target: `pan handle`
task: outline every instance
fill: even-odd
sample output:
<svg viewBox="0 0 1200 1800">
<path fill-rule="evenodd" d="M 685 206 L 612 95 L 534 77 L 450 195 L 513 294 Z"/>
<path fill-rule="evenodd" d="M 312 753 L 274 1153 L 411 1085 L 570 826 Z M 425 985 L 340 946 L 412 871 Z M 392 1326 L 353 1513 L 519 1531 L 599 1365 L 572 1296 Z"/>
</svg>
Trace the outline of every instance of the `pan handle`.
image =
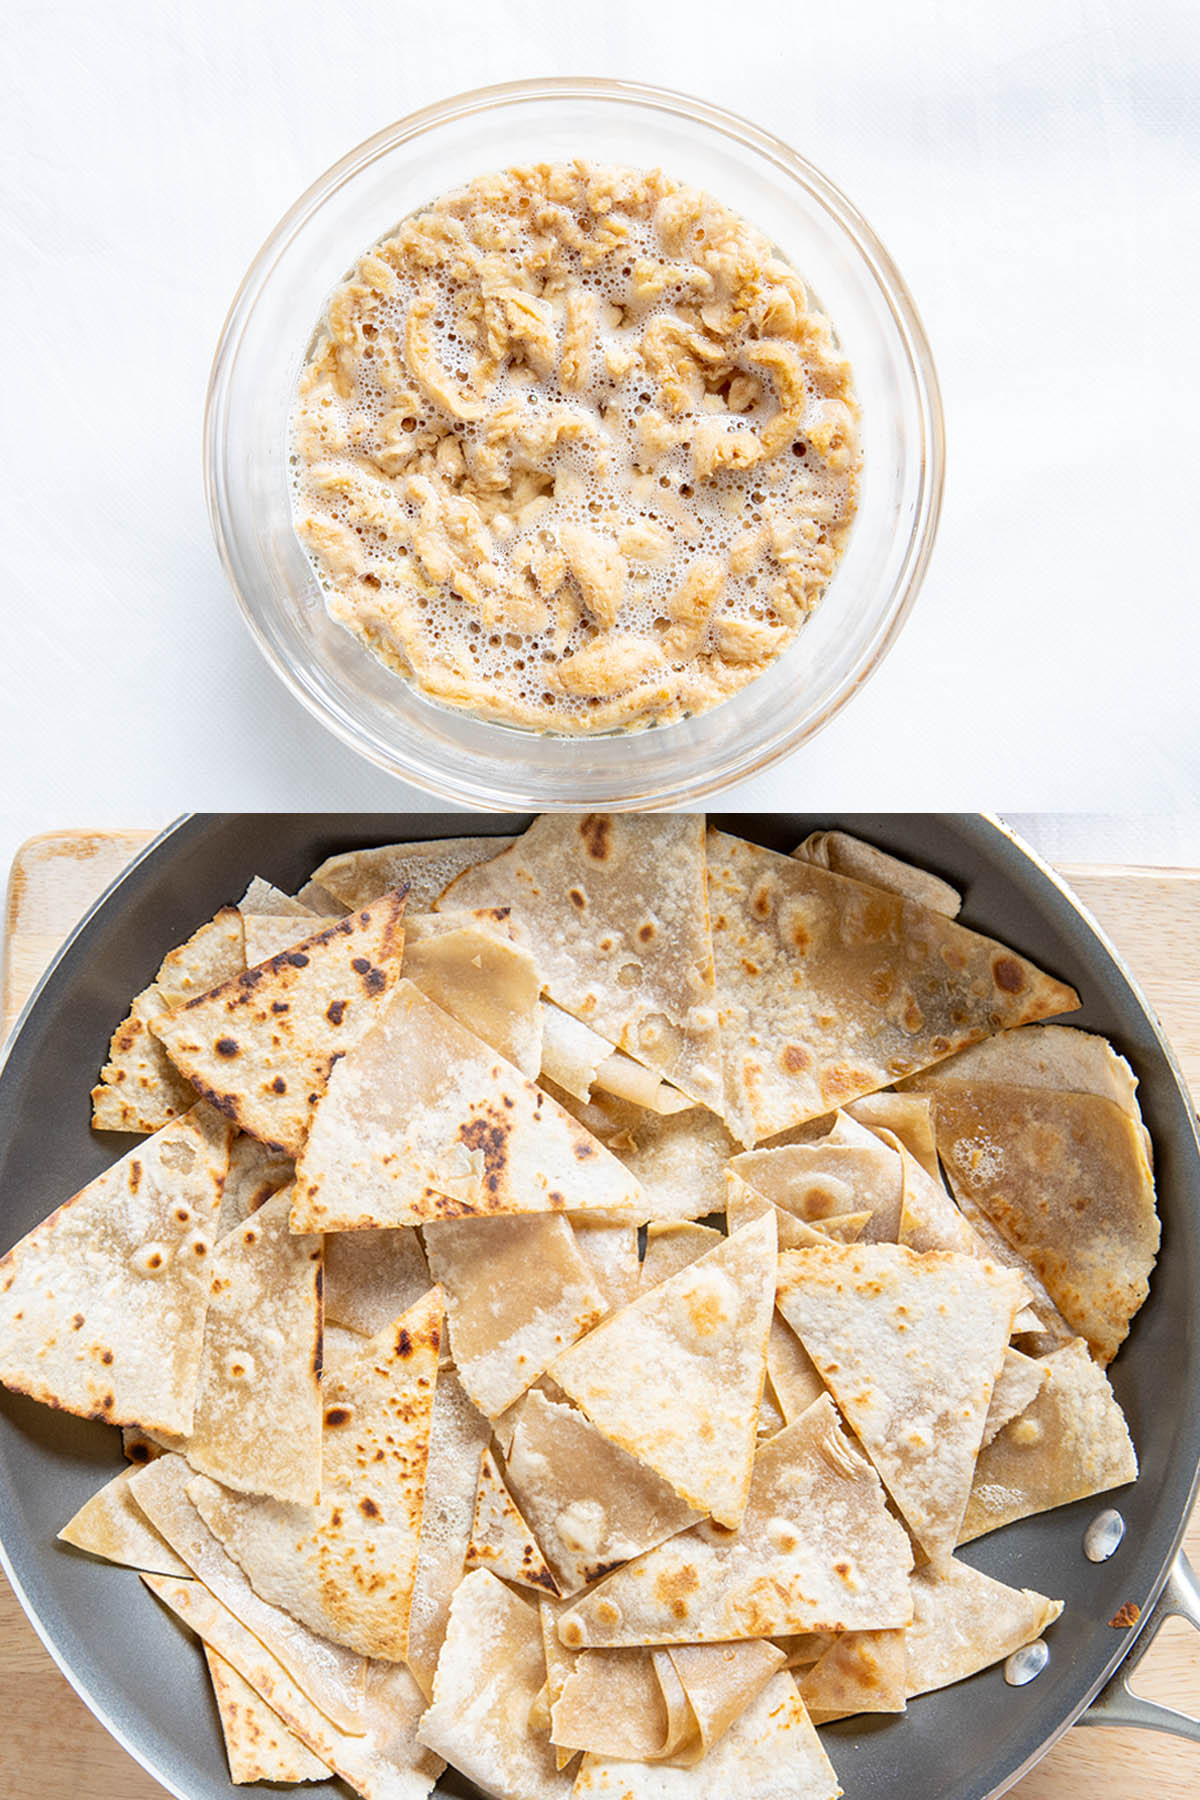
<svg viewBox="0 0 1200 1800">
<path fill-rule="evenodd" d="M 1084 1725 L 1133 1726 L 1170 1733 L 1200 1743 L 1200 1722 L 1180 1711 L 1137 1695 L 1130 1690 L 1129 1678 L 1151 1646 L 1163 1624 L 1170 1617 L 1182 1617 L 1200 1632 L 1200 1582 L 1186 1555 L 1180 1549 L 1148 1619 L 1126 1659 L 1076 1723 Z"/>
</svg>

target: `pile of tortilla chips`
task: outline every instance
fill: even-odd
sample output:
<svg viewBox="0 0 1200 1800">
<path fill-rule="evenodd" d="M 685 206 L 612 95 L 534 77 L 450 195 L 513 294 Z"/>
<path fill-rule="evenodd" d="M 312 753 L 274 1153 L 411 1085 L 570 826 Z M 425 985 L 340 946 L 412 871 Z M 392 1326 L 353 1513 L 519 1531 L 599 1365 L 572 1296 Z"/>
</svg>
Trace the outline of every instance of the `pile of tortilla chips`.
<svg viewBox="0 0 1200 1800">
<path fill-rule="evenodd" d="M 1159 1242 L 1149 1151 L 1129 1068 L 1102 1039 L 1042 1020 L 1078 1006 L 1076 993 L 1008 948 L 955 922 L 960 898 L 941 881 L 834 832 L 780 855 L 685 817 L 557 816 L 512 837 L 401 845 L 332 858 L 295 898 L 261 880 L 174 951 L 117 1027 L 93 1100 L 95 1125 L 149 1135 L 0 1260 L 0 1382 L 55 1406 L 121 1426 L 130 1463 L 61 1532 L 68 1544 L 130 1566 L 204 1644 L 235 1782 L 343 1779 L 367 1800 L 422 1800 L 448 1762 L 500 1800 L 608 1796 L 615 1800 L 831 1800 L 842 1791 L 815 1726 L 858 1714 L 902 1714 L 916 1695 L 963 1679 L 1039 1636 L 1062 1605 L 976 1572 L 957 1548 L 1011 1520 L 1133 1481 L 1136 1456 L 1104 1371 L 1144 1296 Z"/>
</svg>

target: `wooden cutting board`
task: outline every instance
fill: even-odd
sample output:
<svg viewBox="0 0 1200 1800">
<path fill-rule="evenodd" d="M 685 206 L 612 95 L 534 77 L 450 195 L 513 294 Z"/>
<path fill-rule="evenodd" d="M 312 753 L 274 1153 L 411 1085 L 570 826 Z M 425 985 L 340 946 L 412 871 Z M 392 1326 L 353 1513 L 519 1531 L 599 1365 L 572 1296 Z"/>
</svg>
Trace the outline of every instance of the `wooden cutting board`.
<svg viewBox="0 0 1200 1800">
<path fill-rule="evenodd" d="M 0 1585 L 0 1800 L 36 1792 L 39 1800 L 161 1800 L 165 1792 L 108 1735 L 65 1682 L 4 1582 Z M 1194 1096 L 1200 1096 L 1200 871 L 1071 866 L 1061 872 L 1121 952 L 1165 1025 Z M 48 834 L 26 843 L 14 861 L 8 890 L 2 972 L 3 1019 L 5 1035 L 51 957 L 78 920 L 148 839 L 149 834 L 77 831 Z M 1148 1731 L 1075 1728 L 1009 1793 L 1018 1800 L 1193 1800 L 1200 1791 L 1200 1747 Z M 1137 1675 L 1139 1693 L 1200 1715 L 1200 1637 L 1176 1619 L 1165 1626 Z M 1200 1508 L 1187 1535 L 1192 1563 L 1200 1568 Z"/>
</svg>

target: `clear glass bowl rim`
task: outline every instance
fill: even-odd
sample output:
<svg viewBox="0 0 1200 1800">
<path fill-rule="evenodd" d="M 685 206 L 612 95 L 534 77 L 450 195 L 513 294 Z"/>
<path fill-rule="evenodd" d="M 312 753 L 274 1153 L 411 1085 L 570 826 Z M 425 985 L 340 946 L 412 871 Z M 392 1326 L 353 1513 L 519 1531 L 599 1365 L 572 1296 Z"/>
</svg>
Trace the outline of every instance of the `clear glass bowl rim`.
<svg viewBox="0 0 1200 1800">
<path fill-rule="evenodd" d="M 906 355 L 918 410 L 918 490 L 903 559 L 864 653 L 817 710 L 781 727 L 744 757 L 682 778 L 668 778 L 635 794 L 603 796 L 609 808 L 664 807 L 697 801 L 771 767 L 817 734 L 878 669 L 912 610 L 931 556 L 941 510 L 946 460 L 944 418 L 939 384 L 928 340 L 914 301 L 889 252 L 862 214 L 830 179 L 783 140 L 736 113 L 674 89 L 609 78 L 580 76 L 531 78 L 472 89 L 436 102 L 380 129 L 337 160 L 303 192 L 276 225 L 249 266 L 223 323 L 210 372 L 203 419 L 204 487 L 210 525 L 222 564 L 252 638 L 269 665 L 307 710 L 359 755 L 433 796 L 470 806 L 489 805 L 519 810 L 532 804 L 558 811 L 580 805 L 580 797 L 551 798 L 504 781 L 467 780 L 413 765 L 307 683 L 306 671 L 278 653 L 259 621 L 237 573 L 224 497 L 224 431 L 231 375 L 248 319 L 283 250 L 332 195 L 380 157 L 440 125 L 508 105 L 541 99 L 588 99 L 632 104 L 695 120 L 765 157 L 804 187 L 844 231 L 862 257 L 887 304 Z M 563 737 L 565 748 L 589 740 Z"/>
</svg>

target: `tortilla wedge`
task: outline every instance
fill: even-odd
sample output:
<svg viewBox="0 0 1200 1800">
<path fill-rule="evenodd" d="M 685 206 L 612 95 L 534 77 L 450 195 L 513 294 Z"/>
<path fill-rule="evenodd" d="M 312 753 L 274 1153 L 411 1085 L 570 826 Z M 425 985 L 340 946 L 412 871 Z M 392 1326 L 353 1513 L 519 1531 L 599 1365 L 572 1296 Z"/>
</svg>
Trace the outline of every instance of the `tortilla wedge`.
<svg viewBox="0 0 1200 1800">
<path fill-rule="evenodd" d="M 810 1713 L 818 1723 L 861 1713 L 900 1713 L 906 1709 L 906 1640 L 910 1627 L 876 1632 L 846 1633 L 836 1639 L 798 1681 L 799 1691 Z"/>
<path fill-rule="evenodd" d="M 777 1302 L 928 1556 L 937 1560 L 952 1551 L 967 1501 L 992 1392 L 1022 1295 L 1011 1271 L 953 1252 L 915 1253 L 898 1244 L 855 1245 L 789 1252 L 781 1259 Z"/>
<path fill-rule="evenodd" d="M 278 1715 L 210 1644 L 203 1646 L 220 1719 L 231 1779 L 236 1786 L 261 1781 L 297 1783 L 327 1779 L 332 1770 L 286 1727 Z"/>
<path fill-rule="evenodd" d="M 555 1361 L 549 1373 L 606 1437 L 640 1460 L 671 1484 L 685 1501 L 731 1529 L 740 1523 L 750 1484 L 759 1403 L 766 1371 L 766 1347 L 775 1294 L 776 1233 L 773 1215 L 767 1215 L 721 1243 L 601 1325 Z"/>
<path fill-rule="evenodd" d="M 923 868 L 903 861 L 852 835 L 836 830 L 813 833 L 791 853 L 794 858 L 899 895 L 950 918 L 955 918 L 961 908 L 961 895 L 950 885 Z"/>
<path fill-rule="evenodd" d="M 424 911 L 430 908 L 452 880 L 466 869 L 496 857 L 516 841 L 512 836 L 469 836 L 381 846 L 338 854 L 326 860 L 314 871 L 311 881 L 331 893 L 352 911 L 361 908 L 392 889 L 408 884 L 411 911 Z"/>
<path fill-rule="evenodd" d="M 485 1449 L 482 1460 L 473 1524 L 465 1561 L 466 1568 L 488 1568 L 502 1579 L 557 1596 L 558 1588 L 541 1552 L 512 1498 L 490 1449 Z"/>
<path fill-rule="evenodd" d="M 998 942 L 970 931 L 915 903 L 712 830 L 708 840 L 712 933 L 725 1061 L 726 1123 L 747 1146 L 913 1073 L 994 1032 L 1079 1006 L 1077 995 Z"/>
<path fill-rule="evenodd" d="M 190 1571 L 145 1516 L 130 1493 L 130 1483 L 136 1471 L 134 1467 L 126 1467 L 85 1503 L 58 1533 L 59 1539 L 89 1553 L 121 1565 L 143 1571 L 187 1577 Z"/>
<path fill-rule="evenodd" d="M 1063 1604 L 1030 1590 L 1014 1590 L 954 1557 L 940 1567 L 926 1566 L 912 1576 L 914 1618 L 905 1636 L 907 1693 L 910 1697 L 951 1684 L 1001 1660 L 1036 1638 L 1062 1613 Z"/>
<path fill-rule="evenodd" d="M 438 907 L 509 906 L 538 962 L 549 998 L 700 1103 L 720 1111 L 722 1088 L 705 875 L 704 824 L 700 815 L 550 815 L 542 816 L 502 855 L 457 877 Z"/>
<path fill-rule="evenodd" d="M 417 1302 L 432 1286 L 427 1261 L 416 1230 L 406 1227 L 330 1234 L 325 1239 L 325 1273 L 324 1304 L 326 1321 L 370 1337 Z"/>
<path fill-rule="evenodd" d="M 397 892 L 385 896 L 370 909 L 341 920 L 174 1011 L 153 1019 L 150 1026 L 179 1070 L 226 1117 L 277 1150 L 296 1155 L 307 1137 L 311 1107 L 323 1092 L 332 1066 L 372 1026 L 381 1002 L 398 977 L 403 944 L 404 894 Z"/>
<path fill-rule="evenodd" d="M 211 1253 L 229 1155 L 230 1129 L 209 1107 L 196 1106 L 133 1149 L 42 1222 L 0 1259 L 0 1383 L 44 1403 L 109 1423 L 184 1434 L 190 1430 L 209 1299 Z"/>
<path fill-rule="evenodd" d="M 469 923 L 460 928 L 407 942 L 403 973 L 427 998 L 492 1047 L 530 1079 L 537 1079 L 543 1061 L 543 1014 L 539 999 L 542 980 L 530 952 Z"/>
<path fill-rule="evenodd" d="M 435 1393 L 430 1435 L 430 1452 L 409 1625 L 407 1663 L 428 1700 L 432 1695 L 434 1676 L 446 1629 L 452 1597 L 461 1578 L 471 1535 L 482 1454 L 490 1436 L 487 1421 L 468 1399 L 454 1369 L 441 1369 Z"/>
<path fill-rule="evenodd" d="M 626 1169 L 564 1111 L 490 1047 L 402 979 L 376 1025 L 335 1068 L 314 1114 L 308 1141 L 298 1163 L 292 1222 L 295 1230 L 343 1230 L 481 1215 L 572 1211 L 641 1220 L 652 1210 Z"/>
</svg>

